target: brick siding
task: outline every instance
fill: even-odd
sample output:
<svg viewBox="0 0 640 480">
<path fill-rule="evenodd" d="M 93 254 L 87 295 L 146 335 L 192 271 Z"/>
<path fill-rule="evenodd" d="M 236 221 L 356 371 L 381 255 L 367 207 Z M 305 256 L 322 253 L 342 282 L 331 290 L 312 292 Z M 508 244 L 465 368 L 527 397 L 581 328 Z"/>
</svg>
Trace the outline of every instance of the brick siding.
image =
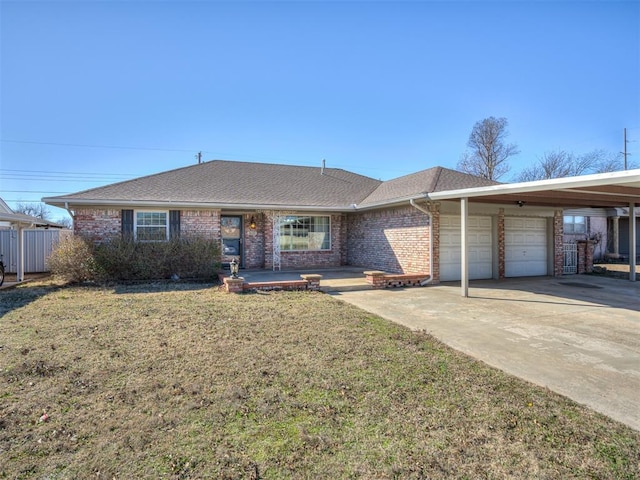
<svg viewBox="0 0 640 480">
<path fill-rule="evenodd" d="M 346 249 L 344 245 L 346 223 L 343 215 L 339 214 L 330 215 L 331 243 L 331 249 L 326 251 L 281 251 L 281 269 L 290 269 L 314 267 L 322 268 L 335 267 L 345 264 L 344 259 Z M 273 220 L 265 215 L 264 220 L 264 267 L 268 269 L 273 268 Z"/>
<path fill-rule="evenodd" d="M 109 208 L 101 209 L 90 208 L 92 209 L 76 209 L 74 217 L 74 233 L 99 243 L 121 235 L 121 209 L 113 209 Z M 181 234 L 196 234 L 220 239 L 220 212 L 216 210 L 181 210 L 180 227 Z"/>
<path fill-rule="evenodd" d="M 196 235 L 210 237 L 216 239 L 220 239 L 220 210 L 182 210 L 180 217 L 180 232 L 184 235 Z"/>
<path fill-rule="evenodd" d="M 553 277 L 559 277 L 563 275 L 564 265 L 564 258 L 563 247 L 564 239 L 563 230 L 564 218 L 562 209 L 554 212 L 553 227 L 553 240 L 554 268 Z"/>
<path fill-rule="evenodd" d="M 266 216 L 263 214 L 247 214 L 243 216 L 244 229 L 243 250 L 243 256 L 244 268 L 253 269 L 260 269 L 265 267 L 265 230 Z M 255 229 L 250 228 L 252 217 L 255 222 Z"/>
<path fill-rule="evenodd" d="M 393 273 L 417 273 L 429 271 L 429 218 L 426 214 L 411 206 L 407 206 L 355 214 L 350 214 L 348 218 L 347 239 L 348 248 L 347 255 L 347 264 L 366 267 Z"/>
<path fill-rule="evenodd" d="M 82 208 L 75 210 L 75 214 L 73 218 L 74 233 L 97 243 L 103 242 L 121 234 L 121 209 L 106 209 Z"/>
</svg>

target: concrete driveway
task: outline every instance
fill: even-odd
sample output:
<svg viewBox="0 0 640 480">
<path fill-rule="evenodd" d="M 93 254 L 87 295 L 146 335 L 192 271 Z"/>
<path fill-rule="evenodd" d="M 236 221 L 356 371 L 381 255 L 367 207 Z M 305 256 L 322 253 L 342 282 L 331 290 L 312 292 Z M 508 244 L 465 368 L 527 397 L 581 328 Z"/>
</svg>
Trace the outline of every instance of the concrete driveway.
<svg viewBox="0 0 640 480">
<path fill-rule="evenodd" d="M 504 371 L 557 392 L 640 431 L 640 283 L 602 277 L 577 275 L 558 278 L 548 277 L 471 282 L 470 298 L 461 298 L 459 284 L 444 284 L 420 288 L 332 292 L 336 297 L 380 316 L 414 329 L 424 330 L 451 346 Z"/>
</svg>

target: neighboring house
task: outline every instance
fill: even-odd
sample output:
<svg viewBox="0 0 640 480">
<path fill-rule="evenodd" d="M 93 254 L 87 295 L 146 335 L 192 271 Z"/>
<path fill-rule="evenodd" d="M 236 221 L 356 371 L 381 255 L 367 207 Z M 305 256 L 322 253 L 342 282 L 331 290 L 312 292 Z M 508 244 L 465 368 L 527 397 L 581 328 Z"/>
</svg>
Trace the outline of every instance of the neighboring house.
<svg viewBox="0 0 640 480">
<path fill-rule="evenodd" d="M 589 240 L 593 242 L 594 246 L 594 256 L 596 260 L 604 260 L 607 251 L 608 239 L 607 214 L 607 209 L 603 208 L 582 208 L 580 209 L 568 209 L 563 212 L 564 217 L 563 221 L 564 243 L 575 243 L 579 241 Z"/>
<path fill-rule="evenodd" d="M 609 210 L 608 219 L 608 229 L 610 233 L 607 252 L 607 257 L 613 260 L 625 260 L 629 259 L 630 251 L 630 239 L 629 232 L 630 228 L 629 215 L 629 208 L 614 208 Z M 636 209 L 635 218 L 636 231 L 640 231 L 640 212 Z M 636 258 L 640 257 L 640 235 L 636 235 Z"/>
<path fill-rule="evenodd" d="M 67 195 L 42 199 L 48 204 L 68 209 L 72 213 L 75 232 L 99 242 L 120 235 L 131 235 L 139 240 L 164 241 L 175 236 L 200 234 L 219 239 L 223 250 L 223 263 L 237 257 L 244 268 L 289 269 L 351 265 L 400 273 L 431 273 L 434 282 L 461 280 L 461 213 L 459 200 L 429 201 L 428 197 L 452 191 L 495 186 L 496 182 L 440 167 L 436 167 L 384 182 L 340 169 L 266 164 L 216 160 Z M 562 274 L 561 240 L 562 236 L 562 209 L 548 205 L 539 206 L 509 199 L 503 202 L 490 198 L 487 202 L 470 203 L 467 222 L 469 279 L 480 279 Z"/>
</svg>

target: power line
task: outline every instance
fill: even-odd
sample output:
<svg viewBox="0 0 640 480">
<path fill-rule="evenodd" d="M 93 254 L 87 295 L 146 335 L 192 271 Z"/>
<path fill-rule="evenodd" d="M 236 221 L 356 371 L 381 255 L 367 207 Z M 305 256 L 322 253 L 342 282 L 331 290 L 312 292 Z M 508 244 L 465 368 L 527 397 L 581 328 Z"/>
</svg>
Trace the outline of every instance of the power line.
<svg viewBox="0 0 640 480">
<path fill-rule="evenodd" d="M 29 170 L 13 169 L 6 169 L 0 168 L 0 172 L 9 172 L 31 174 L 57 174 L 73 176 L 81 175 L 96 176 L 102 176 L 125 177 L 131 177 L 135 174 L 121 173 L 102 173 L 80 172 L 56 171 Z"/>
<path fill-rule="evenodd" d="M 69 182 L 100 183 L 104 183 L 105 180 L 96 178 L 91 179 L 81 178 L 82 177 L 74 178 L 49 178 L 37 176 L 10 176 L 2 175 L 0 178 L 8 180 L 23 181 L 53 182 Z"/>
<path fill-rule="evenodd" d="M 0 140 L 2 142 L 6 143 L 27 144 L 40 145 L 63 146 L 71 147 L 92 148 L 118 149 L 135 150 L 159 151 L 170 152 L 193 152 L 193 150 L 181 149 L 156 148 L 154 147 L 134 147 L 126 146 L 104 145 L 80 144 L 69 143 L 49 142 L 26 141 L 16 140 Z"/>
<path fill-rule="evenodd" d="M 23 190 L 0 190 L 1 193 L 28 193 L 49 194 L 64 194 L 69 192 L 61 191 L 45 191 Z"/>
</svg>

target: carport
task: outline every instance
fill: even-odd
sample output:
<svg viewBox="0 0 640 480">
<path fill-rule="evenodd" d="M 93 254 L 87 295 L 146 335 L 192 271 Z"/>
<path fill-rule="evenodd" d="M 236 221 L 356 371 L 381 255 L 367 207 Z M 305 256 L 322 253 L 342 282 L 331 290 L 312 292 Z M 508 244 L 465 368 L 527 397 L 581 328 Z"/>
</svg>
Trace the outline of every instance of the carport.
<svg viewBox="0 0 640 480">
<path fill-rule="evenodd" d="M 561 210 L 569 208 L 589 207 L 598 208 L 628 207 L 630 220 L 635 218 L 636 209 L 640 204 L 640 169 L 624 171 L 511 184 L 505 184 L 429 193 L 414 200 L 425 199 L 432 202 L 460 200 L 461 236 L 461 295 L 468 298 L 469 282 L 469 240 L 468 236 L 469 214 L 469 202 L 510 205 L 551 207 Z M 636 281 L 635 264 L 637 255 L 636 246 L 637 235 L 635 222 L 630 222 L 629 235 L 629 263 L 630 267 L 629 280 Z"/>
<path fill-rule="evenodd" d="M 17 261 L 16 265 L 17 269 L 17 282 L 22 282 L 24 278 L 25 252 L 24 243 L 24 230 L 30 228 L 41 226 L 46 227 L 52 226 L 60 228 L 60 225 L 35 217 L 27 215 L 15 213 L 8 213 L 0 212 L 0 223 L 8 223 L 11 228 L 15 228 L 18 236 L 17 247 Z"/>
</svg>

